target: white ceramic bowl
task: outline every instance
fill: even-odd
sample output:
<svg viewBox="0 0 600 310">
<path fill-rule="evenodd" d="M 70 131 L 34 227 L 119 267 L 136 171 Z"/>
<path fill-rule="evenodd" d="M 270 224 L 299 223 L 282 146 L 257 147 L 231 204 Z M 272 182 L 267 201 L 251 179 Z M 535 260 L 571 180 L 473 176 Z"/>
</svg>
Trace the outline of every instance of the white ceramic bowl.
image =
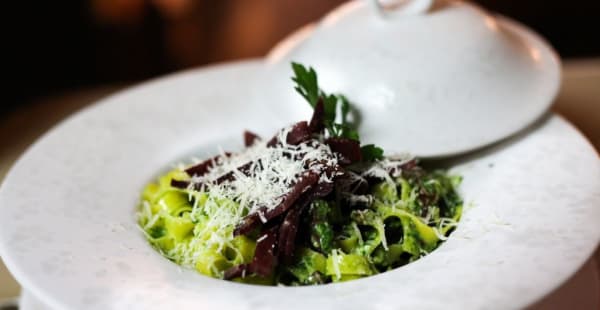
<svg viewBox="0 0 600 310">
<path fill-rule="evenodd" d="M 453 163 L 453 171 L 465 176 L 461 190 L 468 205 L 458 228 L 440 248 L 420 260 L 390 272 L 346 283 L 308 287 L 269 287 L 246 285 L 209 278 L 188 270 L 183 270 L 150 247 L 137 227 L 134 213 L 142 186 L 172 163 L 191 154 L 205 156 L 215 152 L 218 144 L 228 148 L 241 147 L 243 128 L 272 130 L 281 125 L 247 103 L 248 97 L 255 96 L 253 82 L 263 64 L 259 60 L 185 72 L 147 83 L 111 97 L 77 114 L 53 129 L 33 145 L 11 169 L 0 190 L 0 254 L 19 282 L 43 302 L 56 309 L 375 309 L 483 309 L 487 308 L 510 309 L 525 307 L 550 292 L 577 270 L 598 244 L 600 229 L 596 222 L 600 215 L 600 162 L 594 150 L 574 128 L 558 116 L 548 116 L 522 135 Z"/>
<path fill-rule="evenodd" d="M 573 276 L 558 289 L 527 309 L 532 310 L 559 310 L 571 308 L 576 309 L 597 309 L 600 305 L 600 281 L 598 277 L 598 268 L 594 259 L 591 259 Z M 20 310 L 54 310 L 40 301 L 28 291 L 24 290 L 21 294 L 18 304 Z M 11 305 L 17 305 L 17 300 L 8 302 Z M 0 308 L 2 304 L 0 301 Z"/>
</svg>

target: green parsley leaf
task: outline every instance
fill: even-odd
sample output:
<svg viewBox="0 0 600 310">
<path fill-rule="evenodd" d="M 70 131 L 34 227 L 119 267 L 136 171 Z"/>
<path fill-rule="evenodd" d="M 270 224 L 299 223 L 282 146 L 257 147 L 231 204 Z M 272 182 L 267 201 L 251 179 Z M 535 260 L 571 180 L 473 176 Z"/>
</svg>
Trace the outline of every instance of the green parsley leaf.
<svg viewBox="0 0 600 310">
<path fill-rule="evenodd" d="M 348 117 L 350 110 L 350 104 L 348 99 L 343 95 L 338 95 L 338 98 L 341 103 L 342 123 L 343 124 L 345 125 L 348 124 Z"/>
<path fill-rule="evenodd" d="M 356 140 L 360 140 L 359 137 L 357 130 L 346 124 L 334 124 L 334 128 L 336 135 L 334 136 L 339 137 L 341 137 Z"/>
<path fill-rule="evenodd" d="M 317 75 L 315 71 L 312 67 L 307 67 L 298 63 L 292 62 L 292 68 L 295 75 L 291 79 L 296 83 L 295 90 L 307 100 L 310 105 L 314 108 L 320 97 L 323 101 L 324 109 L 324 125 L 330 137 L 340 137 L 359 140 L 359 136 L 354 124 L 350 124 L 349 117 L 351 110 L 351 105 L 348 99 L 344 95 L 327 94 L 319 88 Z M 340 113 L 341 111 L 341 123 L 336 123 L 336 117 L 339 103 Z"/>
<path fill-rule="evenodd" d="M 383 159 L 383 154 L 384 152 L 382 148 L 378 147 L 373 144 L 369 144 L 361 147 L 362 160 L 366 162 L 369 162 Z"/>
<path fill-rule="evenodd" d="M 310 105 L 314 108 L 321 94 L 318 85 L 318 81 L 317 76 L 315 71 L 312 67 L 306 68 L 301 64 L 292 62 L 292 68 L 295 75 L 292 79 L 296 84 L 295 90 L 307 100 Z"/>
<path fill-rule="evenodd" d="M 338 98 L 334 95 L 328 95 L 322 94 L 323 101 L 324 105 L 324 118 L 326 126 L 327 127 L 332 126 L 335 122 Z"/>
</svg>

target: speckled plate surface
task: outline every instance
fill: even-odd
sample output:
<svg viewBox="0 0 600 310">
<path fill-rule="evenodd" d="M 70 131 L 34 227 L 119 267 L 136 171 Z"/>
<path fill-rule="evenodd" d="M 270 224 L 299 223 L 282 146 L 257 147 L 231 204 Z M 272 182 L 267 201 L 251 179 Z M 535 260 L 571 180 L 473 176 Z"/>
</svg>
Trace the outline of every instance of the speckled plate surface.
<svg viewBox="0 0 600 310">
<path fill-rule="evenodd" d="M 253 87 L 256 72 L 262 67 L 258 60 L 181 73 L 148 83 L 111 97 L 63 122 L 34 144 L 12 168 L 0 190 L 0 254 L 19 282 L 53 309 L 163 309 L 180 308 L 213 309 L 309 309 L 440 309 L 511 309 L 526 307 L 559 286 L 581 266 L 597 245 L 600 238 L 600 160 L 591 146 L 571 125 L 558 116 L 548 116 L 520 135 L 493 147 L 446 164 L 465 177 L 461 190 L 468 205 L 458 229 L 439 249 L 418 261 L 393 271 L 364 279 L 333 285 L 296 288 L 250 286 L 212 279 L 178 267 L 152 249 L 136 226 L 134 213 L 142 186 L 171 164 L 192 154 L 206 156 L 220 145 L 230 148 L 241 147 L 241 130 L 251 128 L 265 134 L 281 125 L 275 120 L 264 120 L 264 113 L 248 104 L 251 97 L 269 95 Z"/>
<path fill-rule="evenodd" d="M 534 305 L 528 308 L 530 310 L 548 310 L 577 309 L 598 309 L 600 306 L 600 281 L 598 278 L 598 269 L 593 259 L 587 262 L 583 267 L 557 290 Z M 19 299 L 19 310 L 53 310 L 41 302 L 28 291 L 23 291 Z"/>
</svg>

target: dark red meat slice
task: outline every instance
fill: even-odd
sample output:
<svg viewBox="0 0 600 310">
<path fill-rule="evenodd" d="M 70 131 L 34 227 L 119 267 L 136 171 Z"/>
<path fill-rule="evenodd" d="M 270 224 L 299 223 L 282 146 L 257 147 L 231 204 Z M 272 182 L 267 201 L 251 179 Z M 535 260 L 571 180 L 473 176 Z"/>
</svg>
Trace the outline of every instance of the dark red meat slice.
<svg viewBox="0 0 600 310">
<path fill-rule="evenodd" d="M 341 164 L 346 165 L 356 162 L 361 161 L 362 157 L 359 141 L 351 139 L 345 138 L 334 137 L 326 140 L 325 144 L 329 145 L 332 151 L 341 155 L 340 162 Z"/>
<path fill-rule="evenodd" d="M 260 137 L 256 134 L 247 130 L 245 130 L 243 136 L 244 134 L 244 143 L 246 147 L 252 146 L 254 143 L 260 140 Z"/>
<path fill-rule="evenodd" d="M 216 162 L 223 155 L 218 155 L 214 157 L 209 159 L 208 159 L 185 170 L 186 173 L 191 176 L 202 176 L 207 173 L 209 169 L 213 167 Z M 227 152 L 225 152 L 225 156 L 227 157 L 231 156 L 231 153 Z"/>
<path fill-rule="evenodd" d="M 328 194 L 332 192 L 335 184 L 334 182 L 321 182 L 323 183 L 318 183 L 311 192 L 313 198 L 318 198 L 327 196 Z"/>
<path fill-rule="evenodd" d="M 279 231 L 279 241 L 280 257 L 285 264 L 290 264 L 293 258 L 294 254 L 296 237 L 301 216 L 306 207 L 311 201 L 307 198 L 298 202 L 296 206 L 289 211 L 284 218 Z"/>
<path fill-rule="evenodd" d="M 329 183 L 319 183 L 312 189 L 304 193 L 296 202 L 294 206 L 285 216 L 279 230 L 279 245 L 280 257 L 286 264 L 290 264 L 294 256 L 296 242 L 296 237 L 301 216 L 306 209 L 315 199 L 327 196 L 334 189 L 334 182 Z"/>
<path fill-rule="evenodd" d="M 249 233 L 257 227 L 258 227 L 261 222 L 260 217 L 257 212 L 255 212 L 248 215 L 244 218 L 242 220 L 236 227 L 233 232 L 233 235 L 236 236 L 241 235 L 245 235 Z M 259 210 L 258 212 L 264 212 Z"/>
<path fill-rule="evenodd" d="M 412 159 L 410 160 L 397 165 L 393 166 L 387 168 L 387 172 L 393 177 L 395 177 L 399 176 L 402 172 L 403 171 L 409 171 L 414 169 L 417 168 L 417 161 L 416 159 Z"/>
<path fill-rule="evenodd" d="M 339 176 L 336 180 L 336 185 L 342 193 L 343 192 L 361 195 L 363 194 L 367 194 L 369 189 L 369 183 L 368 179 L 354 172 L 350 171 L 345 171 L 343 175 Z"/>
<path fill-rule="evenodd" d="M 184 189 L 185 189 L 189 188 L 190 182 L 188 181 L 184 181 L 172 179 L 170 185 L 175 188 Z M 201 190 L 203 184 L 201 183 L 194 183 L 192 189 L 193 190 L 197 191 Z"/>
<path fill-rule="evenodd" d="M 279 226 L 271 226 L 263 231 L 258 239 L 253 259 L 250 264 L 235 266 L 224 272 L 224 279 L 229 280 L 238 277 L 242 277 L 246 274 L 255 274 L 262 277 L 267 277 L 272 274 L 277 263 L 278 245 L 277 246 Z"/>
<path fill-rule="evenodd" d="M 318 174 L 311 172 L 303 174 L 292 188 L 283 198 L 279 205 L 272 209 L 268 210 L 264 212 L 264 216 L 267 221 L 276 217 L 282 214 L 289 209 L 300 196 L 318 182 L 319 178 Z"/>
<path fill-rule="evenodd" d="M 291 208 L 295 201 L 305 192 L 318 182 L 319 178 L 319 174 L 312 172 L 307 172 L 302 175 L 287 194 L 282 197 L 282 201 L 277 206 L 267 211 L 266 208 L 261 208 L 257 211 L 245 217 L 242 221 L 236 228 L 234 231 L 234 235 L 247 234 L 261 223 L 261 216 L 257 213 L 262 212 L 262 217 L 266 222 L 284 213 Z"/>
<path fill-rule="evenodd" d="M 234 266 L 228 269 L 224 272 L 224 278 L 225 280 L 229 280 L 241 277 L 241 278 L 245 277 L 246 274 L 250 274 L 251 273 L 247 270 L 249 269 L 249 264 L 239 264 L 241 265 Z"/>
<path fill-rule="evenodd" d="M 234 171 L 231 171 L 219 177 L 215 182 L 216 184 L 220 184 L 227 181 L 231 181 L 235 180 L 235 176 Z M 252 166 L 253 162 L 249 162 L 235 169 L 241 172 L 246 176 L 250 175 L 250 167 Z"/>
<path fill-rule="evenodd" d="M 277 245 L 279 226 L 273 226 L 265 230 L 258 239 L 257 243 L 253 260 L 250 265 L 250 271 L 261 276 L 268 276 L 272 273 L 277 262 Z"/>
<path fill-rule="evenodd" d="M 320 96 L 319 99 L 315 105 L 313 114 L 309 124 L 309 131 L 312 133 L 320 133 L 324 130 L 325 126 L 325 115 L 323 99 Z"/>
<path fill-rule="evenodd" d="M 308 125 L 306 121 L 302 121 L 293 125 L 286 137 L 286 144 L 297 145 L 305 141 L 309 140 L 311 136 L 311 132 Z M 267 142 L 267 146 L 272 147 L 276 146 L 280 142 L 277 135 Z"/>
</svg>

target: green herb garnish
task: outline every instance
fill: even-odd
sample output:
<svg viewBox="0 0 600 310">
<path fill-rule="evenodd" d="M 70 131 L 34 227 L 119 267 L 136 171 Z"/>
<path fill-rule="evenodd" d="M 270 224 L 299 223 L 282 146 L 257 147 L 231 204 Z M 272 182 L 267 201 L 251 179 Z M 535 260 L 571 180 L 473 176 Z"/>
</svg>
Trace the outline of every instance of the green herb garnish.
<svg viewBox="0 0 600 310">
<path fill-rule="evenodd" d="M 369 144 L 361 147 L 361 152 L 363 160 L 364 161 L 374 161 L 383 159 L 383 154 L 384 152 L 382 148 L 378 147 L 373 144 Z"/>
<path fill-rule="evenodd" d="M 351 106 L 349 101 L 345 96 L 337 94 L 328 94 L 319 88 L 317 75 L 315 71 L 312 67 L 307 68 L 301 64 L 293 62 L 292 66 L 295 76 L 291 78 L 296 84 L 295 89 L 299 94 L 305 98 L 310 105 L 314 108 L 319 100 L 323 100 L 324 110 L 324 123 L 330 137 L 341 137 L 355 140 L 359 140 L 359 136 L 357 130 L 350 122 L 349 117 L 351 110 Z M 338 105 L 341 113 L 341 122 L 336 124 Z"/>
</svg>

